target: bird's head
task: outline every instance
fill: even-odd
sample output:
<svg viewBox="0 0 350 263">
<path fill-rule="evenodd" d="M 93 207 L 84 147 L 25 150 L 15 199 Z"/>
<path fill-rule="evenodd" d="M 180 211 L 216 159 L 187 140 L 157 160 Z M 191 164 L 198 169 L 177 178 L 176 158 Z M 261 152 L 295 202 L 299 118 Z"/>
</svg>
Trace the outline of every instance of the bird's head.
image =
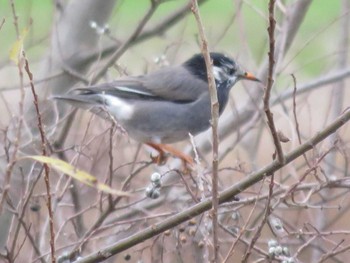
<svg viewBox="0 0 350 263">
<path fill-rule="evenodd" d="M 239 65 L 231 58 L 221 53 L 214 52 L 210 54 L 212 60 L 213 68 L 213 74 L 215 79 L 219 104 L 219 111 L 221 115 L 228 101 L 229 93 L 230 90 L 238 80 L 245 79 L 255 81 L 261 81 L 252 74 L 241 69 Z M 184 63 L 184 65 L 191 74 L 207 83 L 208 83 L 208 79 L 205 61 L 202 54 L 197 54 Z"/>
<path fill-rule="evenodd" d="M 239 65 L 231 58 L 221 53 L 212 52 L 210 54 L 213 64 L 213 72 L 215 80 L 217 87 L 224 85 L 229 89 L 239 80 L 244 79 L 255 81 L 260 81 L 254 75 L 241 69 Z M 197 54 L 184 63 L 184 65 L 192 74 L 206 82 L 208 81 L 207 77 L 207 73 L 206 66 L 204 58 L 202 54 Z"/>
</svg>

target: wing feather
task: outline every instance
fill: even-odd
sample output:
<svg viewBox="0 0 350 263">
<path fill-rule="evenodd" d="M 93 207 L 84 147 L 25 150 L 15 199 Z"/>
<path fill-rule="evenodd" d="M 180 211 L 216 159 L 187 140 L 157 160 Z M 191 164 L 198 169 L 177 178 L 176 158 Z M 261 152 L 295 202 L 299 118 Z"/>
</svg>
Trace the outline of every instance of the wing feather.
<svg viewBox="0 0 350 263">
<path fill-rule="evenodd" d="M 134 77 L 127 77 L 119 79 L 109 83 L 105 83 L 85 88 L 81 88 L 73 90 L 74 94 L 83 95 L 100 94 L 104 94 L 132 100 L 162 100 L 171 101 L 179 103 L 188 103 L 196 100 L 204 93 L 208 92 L 207 84 L 203 81 L 192 76 L 184 67 L 179 66 L 177 67 L 168 67 L 147 75 L 145 75 Z"/>
</svg>

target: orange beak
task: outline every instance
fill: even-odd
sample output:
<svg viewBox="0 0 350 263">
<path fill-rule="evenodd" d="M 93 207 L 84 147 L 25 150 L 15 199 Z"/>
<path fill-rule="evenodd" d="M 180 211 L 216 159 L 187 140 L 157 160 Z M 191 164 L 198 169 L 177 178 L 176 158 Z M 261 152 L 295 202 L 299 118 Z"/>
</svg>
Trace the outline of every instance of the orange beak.
<svg viewBox="0 0 350 263">
<path fill-rule="evenodd" d="M 262 82 L 251 73 L 249 72 L 244 72 L 244 74 L 240 77 L 243 79 L 245 79 L 253 81 Z"/>
</svg>

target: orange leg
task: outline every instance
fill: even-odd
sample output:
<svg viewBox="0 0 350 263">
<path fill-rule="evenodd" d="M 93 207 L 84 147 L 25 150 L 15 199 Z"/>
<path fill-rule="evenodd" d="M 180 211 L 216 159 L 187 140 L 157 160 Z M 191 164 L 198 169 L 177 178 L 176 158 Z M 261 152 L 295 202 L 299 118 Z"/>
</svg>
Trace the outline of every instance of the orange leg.
<svg viewBox="0 0 350 263">
<path fill-rule="evenodd" d="M 146 143 L 148 145 L 158 151 L 160 155 L 155 158 L 154 159 L 155 162 L 159 164 L 163 164 L 167 161 L 166 153 L 172 154 L 171 155 L 180 159 L 186 164 L 189 164 L 191 167 L 194 163 L 194 161 L 192 157 L 187 155 L 180 151 L 179 151 L 172 147 L 168 145 L 164 144 Z"/>
</svg>

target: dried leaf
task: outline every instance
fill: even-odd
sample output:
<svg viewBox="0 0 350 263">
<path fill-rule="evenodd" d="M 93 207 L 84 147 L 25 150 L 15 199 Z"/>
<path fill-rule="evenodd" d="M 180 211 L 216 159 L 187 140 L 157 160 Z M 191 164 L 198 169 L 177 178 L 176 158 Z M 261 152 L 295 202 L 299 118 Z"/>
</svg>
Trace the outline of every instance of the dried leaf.
<svg viewBox="0 0 350 263">
<path fill-rule="evenodd" d="M 72 177 L 77 180 L 87 185 L 94 187 L 103 192 L 110 194 L 121 196 L 130 196 L 130 194 L 126 192 L 110 188 L 107 184 L 99 183 L 95 177 L 84 171 L 80 170 L 68 163 L 59 159 L 54 158 L 45 156 L 41 156 L 35 155 L 37 156 L 28 156 L 24 158 L 29 158 L 48 165 L 53 168 Z"/>
<path fill-rule="evenodd" d="M 10 60 L 14 61 L 15 64 L 18 65 L 20 58 L 22 53 L 24 40 L 28 33 L 28 29 L 26 28 L 25 28 L 20 35 L 18 40 L 13 44 L 10 50 L 10 52 L 9 56 Z"/>
</svg>

